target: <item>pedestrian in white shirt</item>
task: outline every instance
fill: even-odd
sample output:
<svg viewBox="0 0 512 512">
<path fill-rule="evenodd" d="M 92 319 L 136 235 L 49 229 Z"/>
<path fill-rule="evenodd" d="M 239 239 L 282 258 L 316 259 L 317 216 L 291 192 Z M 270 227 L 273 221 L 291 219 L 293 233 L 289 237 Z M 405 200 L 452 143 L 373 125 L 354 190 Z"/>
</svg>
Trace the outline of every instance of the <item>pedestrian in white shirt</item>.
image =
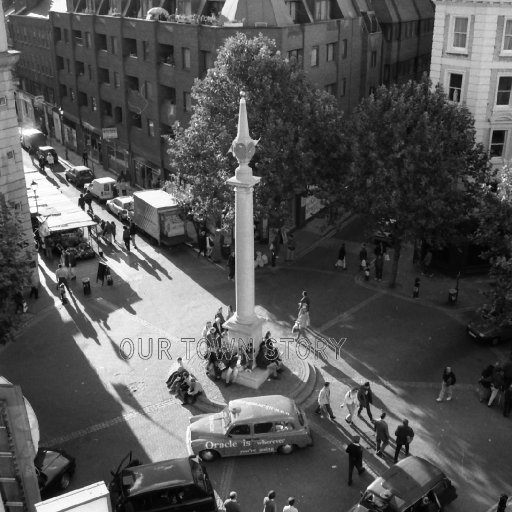
<svg viewBox="0 0 512 512">
<path fill-rule="evenodd" d="M 345 395 L 344 401 L 341 405 L 341 407 L 346 406 L 349 413 L 345 418 L 348 423 L 352 422 L 355 411 L 358 401 L 357 396 L 358 392 L 358 388 L 357 387 L 349 389 Z"/>
<path fill-rule="evenodd" d="M 283 512 L 298 512 L 298 509 L 294 506 L 295 500 L 295 498 L 291 497 L 289 497 L 288 500 L 288 505 L 285 505 L 283 509 Z"/>
<path fill-rule="evenodd" d="M 320 391 L 318 397 L 318 406 L 316 410 L 316 414 L 321 414 L 322 411 L 327 413 L 332 421 L 335 419 L 333 412 L 330 405 L 330 383 L 325 381 L 324 385 Z"/>
</svg>

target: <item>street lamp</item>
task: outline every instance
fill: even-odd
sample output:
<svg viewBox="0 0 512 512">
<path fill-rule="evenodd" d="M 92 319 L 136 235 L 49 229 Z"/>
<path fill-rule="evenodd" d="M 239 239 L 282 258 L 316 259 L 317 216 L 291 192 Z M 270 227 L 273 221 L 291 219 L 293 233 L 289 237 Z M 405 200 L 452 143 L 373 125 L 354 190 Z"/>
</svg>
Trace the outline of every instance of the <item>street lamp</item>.
<svg viewBox="0 0 512 512">
<path fill-rule="evenodd" d="M 38 216 L 38 209 L 37 194 L 37 190 L 38 186 L 37 182 L 33 180 L 30 186 L 34 194 L 35 203 L 36 205 L 36 213 Z"/>
</svg>

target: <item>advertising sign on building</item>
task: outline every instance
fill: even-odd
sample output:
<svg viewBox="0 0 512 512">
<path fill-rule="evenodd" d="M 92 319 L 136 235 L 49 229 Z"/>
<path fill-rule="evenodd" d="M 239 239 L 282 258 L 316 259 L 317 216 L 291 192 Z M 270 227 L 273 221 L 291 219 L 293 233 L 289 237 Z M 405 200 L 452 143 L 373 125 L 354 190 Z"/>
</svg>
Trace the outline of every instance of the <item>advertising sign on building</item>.
<svg viewBox="0 0 512 512">
<path fill-rule="evenodd" d="M 102 135 L 103 139 L 117 139 L 118 137 L 117 128 L 115 127 L 113 128 L 103 128 L 102 131 Z"/>
</svg>

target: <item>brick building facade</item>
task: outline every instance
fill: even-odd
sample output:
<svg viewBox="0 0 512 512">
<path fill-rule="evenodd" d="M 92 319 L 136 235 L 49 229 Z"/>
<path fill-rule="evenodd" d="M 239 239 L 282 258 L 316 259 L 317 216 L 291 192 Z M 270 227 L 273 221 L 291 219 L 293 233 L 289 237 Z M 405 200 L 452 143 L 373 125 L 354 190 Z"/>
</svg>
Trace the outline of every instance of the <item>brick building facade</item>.
<svg viewBox="0 0 512 512">
<path fill-rule="evenodd" d="M 79 151 L 87 147 L 92 158 L 117 172 L 128 168 L 137 186 L 148 187 L 158 178 L 165 178 L 168 167 L 165 140 L 172 132 L 172 125 L 177 120 L 186 124 L 191 112 L 190 92 L 195 78 L 203 76 L 215 61 L 216 51 L 227 37 L 242 31 L 250 37 L 260 33 L 274 39 L 282 54 L 299 62 L 313 83 L 336 96 L 343 110 L 350 111 L 383 80 L 384 69 L 393 69 L 393 60 L 406 55 L 411 67 L 401 67 L 401 76 L 417 77 L 424 70 L 423 59 L 428 59 L 428 31 L 412 34 L 409 43 L 400 44 L 400 50 L 390 51 L 383 37 L 376 11 L 386 12 L 388 0 L 228 0 L 215 2 L 203 0 L 120 1 L 112 0 L 68 0 L 65 7 L 29 21 L 26 12 L 10 16 L 11 37 L 15 48 L 20 48 L 22 55 L 18 72 L 23 92 L 45 95 L 47 116 L 47 131 L 64 140 L 68 146 Z M 23 38 L 25 29 L 29 24 L 42 26 L 33 30 L 50 38 L 49 47 Z M 414 0 L 417 17 L 433 17 L 429 0 Z M 54 71 L 53 90 L 44 73 L 48 60 L 52 61 Z M 117 138 L 103 138 L 103 128 L 117 128 Z M 156 7 L 165 9 L 172 16 L 163 22 Z M 393 0 L 393 4 L 407 4 L 413 0 Z M 401 21 L 389 15 L 389 19 L 400 27 Z M 26 45 L 38 46 L 34 54 Z M 46 2 L 38 3 L 41 12 Z"/>
</svg>

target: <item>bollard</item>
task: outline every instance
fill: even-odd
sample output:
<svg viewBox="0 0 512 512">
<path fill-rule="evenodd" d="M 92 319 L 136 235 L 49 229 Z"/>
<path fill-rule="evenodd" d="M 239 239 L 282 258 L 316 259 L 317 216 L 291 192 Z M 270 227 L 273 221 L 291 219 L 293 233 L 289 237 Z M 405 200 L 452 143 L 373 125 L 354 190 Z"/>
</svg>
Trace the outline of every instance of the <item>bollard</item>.
<svg viewBox="0 0 512 512">
<path fill-rule="evenodd" d="M 90 279 L 88 278 L 83 278 L 82 280 L 83 288 L 83 292 L 85 296 L 89 295 L 91 294 L 91 290 Z"/>
<path fill-rule="evenodd" d="M 452 288 L 448 290 L 448 303 L 452 305 L 456 303 L 458 298 L 458 291 L 456 288 Z"/>
</svg>

